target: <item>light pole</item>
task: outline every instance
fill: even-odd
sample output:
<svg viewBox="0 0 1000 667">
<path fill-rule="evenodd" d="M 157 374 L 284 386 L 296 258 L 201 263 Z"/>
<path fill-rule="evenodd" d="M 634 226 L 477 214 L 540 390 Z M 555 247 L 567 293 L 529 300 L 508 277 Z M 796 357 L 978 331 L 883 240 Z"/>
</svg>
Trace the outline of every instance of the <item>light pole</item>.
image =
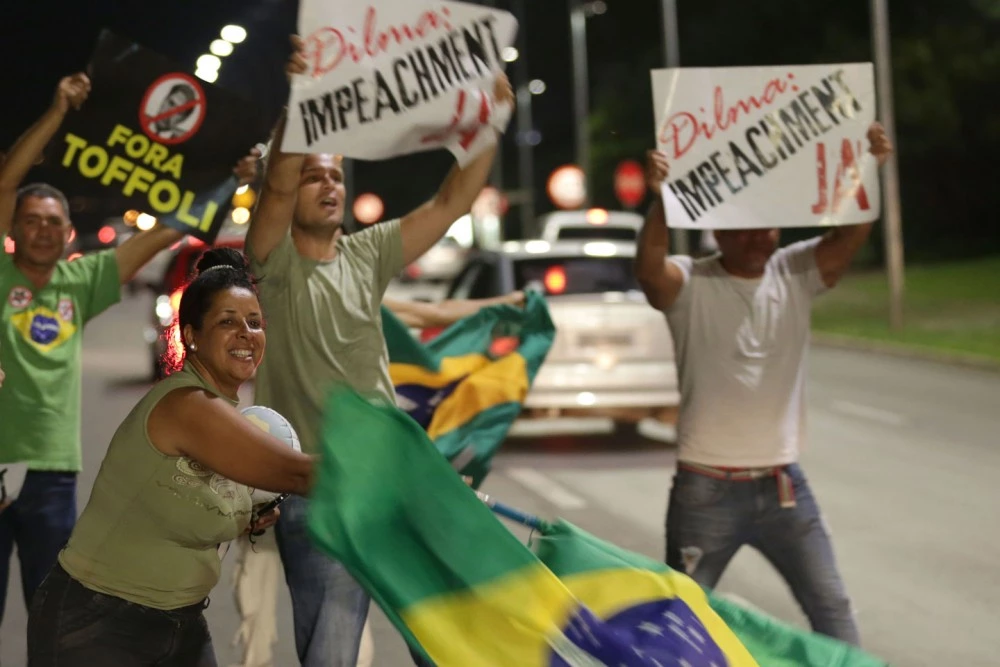
<svg viewBox="0 0 1000 667">
<path fill-rule="evenodd" d="M 883 205 L 885 254 L 889 291 L 889 323 L 892 330 L 899 330 L 903 325 L 903 303 L 905 274 L 897 159 L 894 151 L 883 167 L 883 186 L 882 191 Z M 894 116 L 892 93 L 892 85 L 888 6 L 887 0 L 871 0 L 870 4 L 874 58 L 876 73 L 876 93 L 880 119 L 890 141 L 895 145 Z"/>
<path fill-rule="evenodd" d="M 529 237 L 535 234 L 535 209 L 534 192 L 533 145 L 530 141 L 533 131 L 532 106 L 531 94 L 528 88 L 527 37 L 524 0 L 513 0 L 512 8 L 519 25 L 516 41 L 518 52 L 515 62 L 517 129 L 516 139 L 518 155 L 519 205 L 522 236 Z"/>
<path fill-rule="evenodd" d="M 527 238 L 535 236 L 541 230 L 536 230 L 534 194 L 535 190 L 534 185 L 533 145 L 531 141 L 533 131 L 532 108 L 532 96 L 528 88 L 527 82 L 521 82 L 516 91 L 517 105 L 517 135 L 519 174 L 521 197 L 520 213 L 522 234 Z"/>
<path fill-rule="evenodd" d="M 585 197 L 584 206 L 589 206 L 591 199 L 591 158 L 589 128 L 589 78 L 587 52 L 587 36 L 586 23 L 588 2 L 584 0 L 569 0 L 574 90 L 575 138 L 576 155 L 578 166 L 583 170 L 585 186 Z"/>
<path fill-rule="evenodd" d="M 661 0 L 662 31 L 666 68 L 676 68 L 680 66 L 679 38 L 679 26 L 678 22 L 676 0 Z M 680 229 L 672 229 L 672 240 L 674 254 L 689 255 L 688 234 L 686 230 Z M 660 104 L 662 100 L 656 100 L 655 104 Z"/>
</svg>

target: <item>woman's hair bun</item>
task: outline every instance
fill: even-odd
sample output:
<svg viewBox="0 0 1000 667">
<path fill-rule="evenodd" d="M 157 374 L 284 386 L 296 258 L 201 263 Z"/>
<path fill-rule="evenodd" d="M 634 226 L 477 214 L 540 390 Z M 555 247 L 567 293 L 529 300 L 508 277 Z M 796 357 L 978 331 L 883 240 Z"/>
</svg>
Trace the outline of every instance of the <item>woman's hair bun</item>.
<svg viewBox="0 0 1000 667">
<path fill-rule="evenodd" d="M 233 248 L 222 247 L 208 249 L 199 259 L 196 266 L 197 273 L 201 274 L 213 268 L 222 267 L 230 267 L 242 273 L 247 273 L 249 268 L 247 260 L 244 254 Z"/>
</svg>

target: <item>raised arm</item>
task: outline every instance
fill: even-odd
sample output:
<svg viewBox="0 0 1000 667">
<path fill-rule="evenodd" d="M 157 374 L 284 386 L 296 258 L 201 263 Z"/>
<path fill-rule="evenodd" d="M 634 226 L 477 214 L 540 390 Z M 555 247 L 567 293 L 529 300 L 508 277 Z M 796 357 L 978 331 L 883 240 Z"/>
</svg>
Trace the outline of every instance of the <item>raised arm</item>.
<svg viewBox="0 0 1000 667">
<path fill-rule="evenodd" d="M 404 265 L 413 262 L 437 243 L 447 232 L 457 219 L 468 213 L 486 183 L 497 149 L 495 144 L 478 156 L 463 168 L 453 167 L 435 197 L 425 204 L 402 218 L 401 227 Z M 494 92 L 494 104 L 498 106 L 512 104 L 515 97 L 507 76 L 501 73 L 497 77 Z"/>
<path fill-rule="evenodd" d="M 644 223 L 637 240 L 637 252 L 635 264 L 636 276 L 650 304 L 658 310 L 665 310 L 672 306 L 684 285 L 684 275 L 678 267 L 667 260 L 669 248 L 669 232 L 661 193 L 662 185 L 669 173 L 669 166 L 665 154 L 659 151 L 648 151 L 647 156 L 647 180 L 649 188 L 656 196 L 648 211 Z"/>
<path fill-rule="evenodd" d="M 288 111 L 284 109 L 273 130 L 261 194 L 251 219 L 247 238 L 248 246 L 255 260 L 263 263 L 286 235 L 290 227 L 295 208 L 304 159 L 304 155 L 284 153 L 281 148 Z M 299 37 L 292 35 L 293 52 L 286 66 L 288 77 L 306 72 L 307 68 L 306 61 L 302 51 L 303 43 Z"/>
<path fill-rule="evenodd" d="M 307 494 L 312 486 L 313 458 L 295 451 L 278 439 L 255 426 L 225 401 L 199 388 L 190 387 L 173 391 L 161 400 L 150 414 L 147 424 L 148 435 L 158 449 L 169 455 L 183 455 L 195 460 L 217 473 L 238 483 L 277 493 Z"/>
<path fill-rule="evenodd" d="M 421 329 L 436 327 L 446 327 L 461 319 L 475 314 L 485 307 L 504 304 L 522 306 L 524 302 L 524 292 L 517 291 L 503 296 L 485 299 L 463 300 L 447 300 L 435 303 L 383 299 L 383 304 L 393 312 L 408 327 Z"/>
<path fill-rule="evenodd" d="M 83 72 L 64 78 L 59 82 L 51 106 L 16 142 L 0 167 L 0 237 L 10 232 L 16 200 L 17 189 L 29 171 L 40 159 L 47 144 L 58 130 L 70 108 L 79 109 L 89 94 L 91 85 L 87 76 Z"/>
<path fill-rule="evenodd" d="M 825 234 L 816 249 L 816 263 L 826 287 L 834 287 L 846 272 L 858 251 L 865 245 L 875 223 L 837 226 Z M 876 159 L 880 168 L 887 161 L 893 150 L 892 145 L 882 125 L 876 122 L 871 125 L 868 131 L 869 149 Z"/>
<path fill-rule="evenodd" d="M 155 255 L 181 240 L 184 236 L 183 232 L 158 223 L 153 229 L 135 234 L 115 249 L 120 281 L 123 286 L 131 281 L 143 266 L 151 260 Z"/>
</svg>

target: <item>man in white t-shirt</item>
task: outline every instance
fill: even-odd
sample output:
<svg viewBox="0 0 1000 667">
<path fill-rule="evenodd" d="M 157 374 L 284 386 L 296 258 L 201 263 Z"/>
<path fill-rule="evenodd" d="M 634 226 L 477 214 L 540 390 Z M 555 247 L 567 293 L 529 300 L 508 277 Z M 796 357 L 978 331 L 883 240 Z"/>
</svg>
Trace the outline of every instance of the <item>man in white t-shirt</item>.
<svg viewBox="0 0 1000 667">
<path fill-rule="evenodd" d="M 651 305 L 665 314 L 674 340 L 681 393 L 678 427 L 679 461 L 671 492 L 666 524 L 666 563 L 708 588 L 714 588 L 734 554 L 745 544 L 758 549 L 784 577 L 815 631 L 857 645 L 859 636 L 850 602 L 839 573 L 832 545 L 817 503 L 797 462 L 805 434 L 805 392 L 806 360 L 810 337 L 810 311 L 813 299 L 836 284 L 870 234 L 872 223 L 837 227 L 816 238 L 779 248 L 779 229 L 716 230 L 719 253 L 700 259 L 668 255 L 669 233 L 661 199 L 651 205 L 638 241 L 636 275 Z M 651 190 L 658 193 L 670 170 L 663 152 L 650 151 L 646 173 Z M 868 131 L 870 150 L 881 166 L 893 150 L 884 129 L 875 122 Z"/>
</svg>

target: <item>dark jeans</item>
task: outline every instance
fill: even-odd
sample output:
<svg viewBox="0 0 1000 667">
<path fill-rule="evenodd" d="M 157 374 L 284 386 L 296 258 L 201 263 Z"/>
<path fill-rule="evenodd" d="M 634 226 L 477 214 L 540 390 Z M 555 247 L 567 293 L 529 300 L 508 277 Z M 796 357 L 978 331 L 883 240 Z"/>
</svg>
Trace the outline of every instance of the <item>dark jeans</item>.
<svg viewBox="0 0 1000 667">
<path fill-rule="evenodd" d="M 28 628 L 28 667 L 154 667 L 218 667 L 207 624 L 202 612 L 208 601 L 171 611 L 158 610 L 90 590 L 71 577 L 57 564 L 37 592 L 30 609 Z"/>
<path fill-rule="evenodd" d="M 787 468 L 795 497 L 795 507 L 781 507 L 777 477 L 771 476 L 745 481 L 718 479 L 683 469 L 678 470 L 671 491 L 666 523 L 667 563 L 671 568 L 687 574 L 704 587 L 711 589 L 715 587 L 731 559 L 743 545 L 749 545 L 763 554 L 784 578 L 815 631 L 855 645 L 859 645 L 859 636 L 850 601 L 839 573 L 831 542 L 818 505 L 804 474 L 797 464 Z"/>
<path fill-rule="evenodd" d="M 353 578 L 344 566 L 329 557 L 312 543 L 307 527 L 308 499 L 292 495 L 282 504 L 280 520 L 275 524 L 275 535 L 291 597 L 296 648 L 301 667 L 355 667 L 362 633 L 368 613 L 370 600 L 366 592 Z"/>
<path fill-rule="evenodd" d="M 0 623 L 2 621 L 8 587 L 10 557 L 16 544 L 20 566 L 22 589 L 26 607 L 30 605 L 33 595 L 56 562 L 58 554 L 68 540 L 76 521 L 77 513 L 76 498 L 77 474 L 66 472 L 28 471 L 20 492 L 12 504 L 0 513 Z"/>
</svg>

